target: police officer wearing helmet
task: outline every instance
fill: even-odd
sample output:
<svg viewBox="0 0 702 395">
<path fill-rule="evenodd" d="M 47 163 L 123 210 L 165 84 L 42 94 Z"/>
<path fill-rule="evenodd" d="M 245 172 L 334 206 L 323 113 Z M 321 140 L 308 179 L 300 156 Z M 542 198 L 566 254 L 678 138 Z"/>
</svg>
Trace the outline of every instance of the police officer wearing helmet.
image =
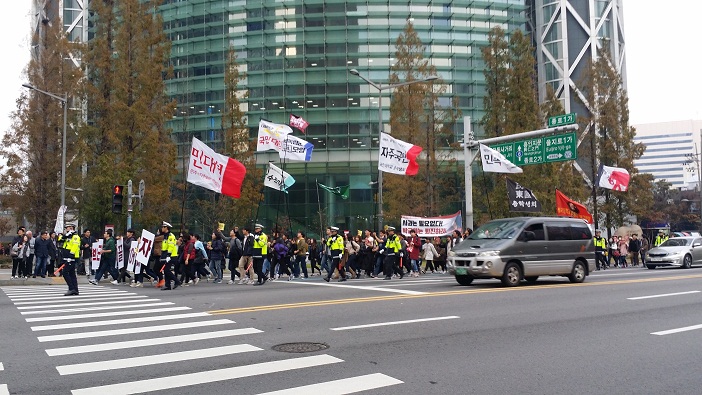
<svg viewBox="0 0 702 395">
<path fill-rule="evenodd" d="M 387 227 L 388 234 L 385 246 L 381 253 L 385 255 L 384 262 L 384 270 L 385 276 L 384 280 L 390 280 L 392 276 L 393 272 L 399 273 L 400 278 L 404 278 L 404 271 L 399 270 L 398 263 L 399 256 L 402 246 L 399 238 L 395 233 L 395 228 L 391 226 Z"/>
<path fill-rule="evenodd" d="M 269 279 L 263 272 L 263 266 L 264 260 L 268 253 L 268 239 L 266 234 L 262 232 L 263 226 L 260 224 L 254 224 L 253 247 L 253 253 L 252 257 L 253 261 L 253 267 L 258 279 L 254 285 L 262 285 Z"/>
<path fill-rule="evenodd" d="M 605 256 L 607 249 L 607 242 L 605 238 L 601 236 L 601 232 L 598 228 L 595 233 L 593 240 L 595 246 L 596 260 L 596 266 L 597 270 L 603 269 L 607 269 L 607 262 Z"/>
<path fill-rule="evenodd" d="M 324 279 L 329 282 L 334 272 L 334 269 L 338 269 L 339 273 L 339 282 L 346 281 L 345 271 L 344 267 L 340 267 L 340 263 L 343 253 L 345 245 L 343 237 L 338 234 L 339 228 L 337 227 L 331 227 L 331 236 L 327 239 L 326 245 L 331 255 L 332 263 L 328 272 L 328 274 Z"/>
<path fill-rule="evenodd" d="M 75 232 L 75 226 L 72 224 L 66 224 L 64 234 L 60 235 L 59 234 L 58 243 L 63 264 L 62 274 L 68 287 L 68 292 L 63 296 L 79 295 L 76 273 L 76 262 L 80 256 L 80 237 Z"/>
<path fill-rule="evenodd" d="M 171 290 L 171 281 L 174 281 L 173 290 L 182 284 L 181 283 L 171 270 L 171 260 L 175 261 L 177 258 L 178 250 L 176 238 L 171 231 L 172 226 L 170 223 L 163 221 L 161 228 L 161 234 L 163 237 L 161 248 L 160 266 L 157 271 L 160 281 L 160 271 L 163 269 L 165 280 L 165 284 L 162 290 Z"/>
</svg>

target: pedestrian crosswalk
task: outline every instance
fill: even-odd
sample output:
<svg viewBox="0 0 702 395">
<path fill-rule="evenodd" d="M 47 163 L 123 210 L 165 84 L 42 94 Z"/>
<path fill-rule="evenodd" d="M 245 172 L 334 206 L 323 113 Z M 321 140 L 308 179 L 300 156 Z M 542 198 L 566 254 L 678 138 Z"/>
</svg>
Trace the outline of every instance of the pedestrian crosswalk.
<svg viewBox="0 0 702 395">
<path fill-rule="evenodd" d="M 222 319 L 205 312 L 193 312 L 190 308 L 128 291 L 99 287 L 82 290 L 80 296 L 62 297 L 65 290 L 54 286 L 20 287 L 1 288 L 20 313 L 47 353 L 61 378 L 57 386 L 74 394 L 133 394 L 176 389 L 197 393 L 220 383 L 236 382 L 251 377 L 262 377 L 271 373 L 304 372 L 291 388 L 288 381 L 272 382 L 270 386 L 283 386 L 266 395 L 349 394 L 365 391 L 383 392 L 383 388 L 403 384 L 400 380 L 378 372 L 360 372 L 360 376 L 350 377 L 341 370 L 331 370 L 337 377 L 317 371 L 322 367 L 343 364 L 344 360 L 329 354 L 323 354 L 281 359 L 279 354 L 258 345 L 266 344 L 260 336 L 265 332 L 256 328 L 244 327 L 229 319 Z M 12 389 L 0 384 L 0 395 L 12 393 Z M 96 385 L 85 386 L 86 382 Z"/>
</svg>

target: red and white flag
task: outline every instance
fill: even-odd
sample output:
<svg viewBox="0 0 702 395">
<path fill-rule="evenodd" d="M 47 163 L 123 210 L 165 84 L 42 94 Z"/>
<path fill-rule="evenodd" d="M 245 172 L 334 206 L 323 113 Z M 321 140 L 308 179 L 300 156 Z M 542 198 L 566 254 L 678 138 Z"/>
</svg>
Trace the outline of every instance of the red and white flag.
<svg viewBox="0 0 702 395">
<path fill-rule="evenodd" d="M 189 164 L 187 181 L 191 183 L 234 198 L 239 198 L 241 193 L 241 187 L 246 174 L 246 169 L 243 164 L 231 158 L 217 153 L 202 142 L 196 138 L 193 138 Z"/>
<path fill-rule="evenodd" d="M 600 165 L 599 174 L 599 179 L 598 184 L 600 187 L 617 191 L 627 191 L 630 178 L 630 176 L 627 170 L 623 168 L 612 167 Z"/>
<path fill-rule="evenodd" d="M 306 129 L 309 125 L 309 123 L 302 118 L 293 114 L 290 114 L 290 118 L 289 125 L 298 129 L 304 134 L 306 133 Z"/>
<path fill-rule="evenodd" d="M 421 153 L 422 147 L 418 146 L 393 138 L 389 135 L 381 132 L 379 157 L 378 164 L 378 169 L 385 172 L 403 175 L 417 175 L 419 166 L 416 160 L 417 156 Z"/>
</svg>

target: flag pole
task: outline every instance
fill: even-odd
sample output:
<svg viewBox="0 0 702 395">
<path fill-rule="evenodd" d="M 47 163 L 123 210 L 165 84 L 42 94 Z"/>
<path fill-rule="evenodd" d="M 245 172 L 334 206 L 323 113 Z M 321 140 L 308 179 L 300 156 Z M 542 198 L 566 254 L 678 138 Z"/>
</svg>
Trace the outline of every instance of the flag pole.
<svg viewBox="0 0 702 395">
<path fill-rule="evenodd" d="M 320 197 L 319 190 L 319 184 L 316 178 L 315 180 L 316 188 L 317 192 L 318 210 L 319 217 L 320 231 L 320 238 L 324 237 L 323 236 L 323 228 L 321 207 Z"/>
</svg>

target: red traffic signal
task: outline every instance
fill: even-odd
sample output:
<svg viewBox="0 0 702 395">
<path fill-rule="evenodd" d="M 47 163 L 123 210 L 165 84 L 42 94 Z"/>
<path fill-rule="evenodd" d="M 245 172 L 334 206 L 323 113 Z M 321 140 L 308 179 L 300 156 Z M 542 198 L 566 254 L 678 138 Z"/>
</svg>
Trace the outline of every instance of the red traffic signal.
<svg viewBox="0 0 702 395">
<path fill-rule="evenodd" d="M 116 195 L 121 195 L 123 194 L 123 190 L 124 186 L 120 185 L 114 185 L 113 188 L 113 194 Z"/>
<path fill-rule="evenodd" d="M 123 193 L 124 185 L 114 185 L 112 190 L 113 194 L 112 203 L 112 213 L 118 214 L 122 214 L 123 204 Z"/>
</svg>

